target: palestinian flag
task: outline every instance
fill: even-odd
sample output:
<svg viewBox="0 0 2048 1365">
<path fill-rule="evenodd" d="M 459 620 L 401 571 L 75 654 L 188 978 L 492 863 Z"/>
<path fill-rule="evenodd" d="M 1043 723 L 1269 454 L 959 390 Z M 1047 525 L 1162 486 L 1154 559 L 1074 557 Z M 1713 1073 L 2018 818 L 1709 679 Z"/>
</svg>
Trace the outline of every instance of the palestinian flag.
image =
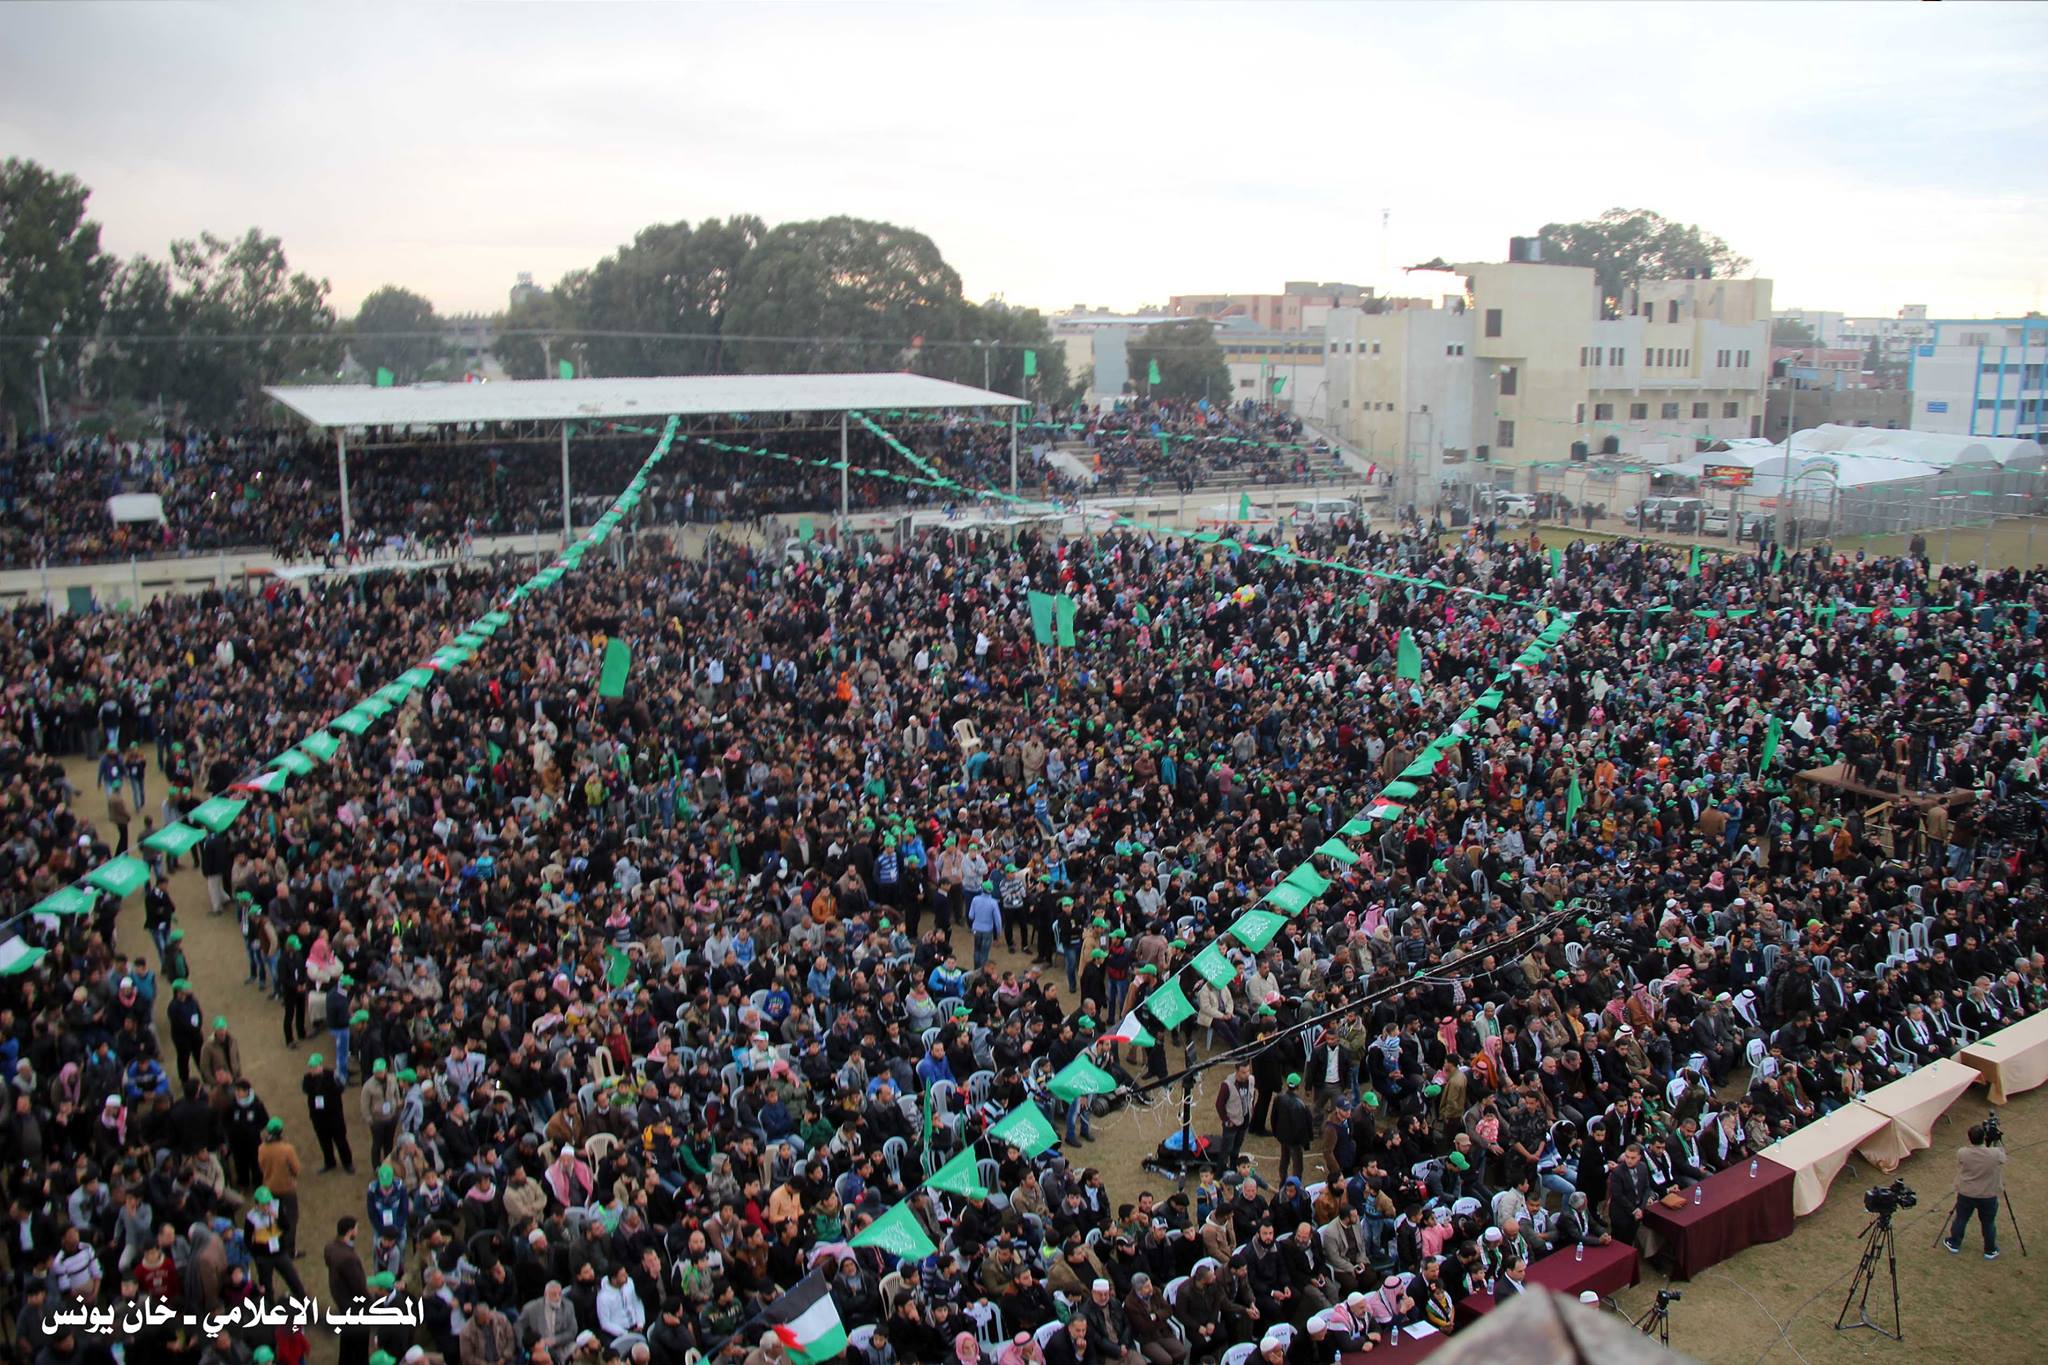
<svg viewBox="0 0 2048 1365">
<path fill-rule="evenodd" d="M 1111 1033 L 1104 1035 L 1110 1042 L 1149 1048 L 1157 1045 L 1156 1039 L 1146 1031 L 1134 1008 Z"/>
<path fill-rule="evenodd" d="M 848 1345 L 847 1335 L 821 1274 L 815 1270 L 768 1307 L 764 1317 L 792 1360 L 802 1365 L 829 1360 L 845 1353 Z"/>
</svg>

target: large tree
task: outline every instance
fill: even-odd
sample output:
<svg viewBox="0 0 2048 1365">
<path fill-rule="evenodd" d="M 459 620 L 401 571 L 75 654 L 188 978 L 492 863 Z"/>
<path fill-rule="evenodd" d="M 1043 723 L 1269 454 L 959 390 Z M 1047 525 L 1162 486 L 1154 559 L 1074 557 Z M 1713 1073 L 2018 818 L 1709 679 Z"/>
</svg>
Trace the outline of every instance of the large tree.
<svg viewBox="0 0 2048 1365">
<path fill-rule="evenodd" d="M 1791 347 L 1811 346 L 1817 340 L 1812 326 L 1797 318 L 1781 318 L 1774 320 L 1771 330 L 1771 342 L 1772 346 Z"/>
<path fill-rule="evenodd" d="M 719 338 L 728 305 L 749 258 L 766 231 L 763 221 L 750 215 L 726 219 L 655 225 L 641 231 L 631 244 L 562 282 L 560 308 L 579 327 L 591 331 L 640 333 L 629 337 L 589 336 L 586 357 L 591 373 L 606 375 L 650 375 L 718 372 L 729 368 Z"/>
<path fill-rule="evenodd" d="M 893 225 L 846 217 L 783 225 L 768 231 L 747 257 L 725 311 L 724 330 L 728 337 L 786 339 L 733 341 L 726 350 L 739 369 L 756 372 L 898 370 L 917 366 L 919 339 L 957 337 L 964 322 L 960 280 L 928 236 Z"/>
<path fill-rule="evenodd" d="M 1152 325 L 1132 339 L 1127 348 L 1128 370 L 1133 391 L 1142 395 L 1187 399 L 1207 398 L 1216 403 L 1229 403 L 1234 396 L 1227 364 L 1210 322 L 1204 319 L 1184 319 Z M 1161 382 L 1151 385 L 1148 376 L 1156 362 Z"/>
<path fill-rule="evenodd" d="M 36 412 L 37 356 L 52 335 L 75 337 L 82 343 L 97 323 L 114 265 L 100 249 L 98 224 L 84 217 L 90 191 L 73 176 L 55 174 L 31 161 L 11 158 L 0 164 L 0 337 L 32 338 L 0 341 L 0 421 L 13 423 Z M 60 342 L 49 346 L 44 368 L 52 388 L 64 384 L 76 349 Z"/>
<path fill-rule="evenodd" d="M 426 378 L 444 377 L 455 352 L 429 299 L 394 285 L 386 285 L 366 297 L 348 328 L 350 352 L 357 363 L 368 370 L 389 369 L 397 383 L 410 383 Z"/>
<path fill-rule="evenodd" d="M 1739 274 L 1751 264 L 1721 239 L 1693 225 L 1677 223 L 1649 210 L 1614 208 L 1587 222 L 1546 224 L 1541 230 L 1546 262 L 1594 268 L 1602 298 L 1611 306 L 1617 304 L 1629 288 L 1647 280 L 1681 277 L 1687 270 L 1710 270 L 1721 277 Z"/>
</svg>

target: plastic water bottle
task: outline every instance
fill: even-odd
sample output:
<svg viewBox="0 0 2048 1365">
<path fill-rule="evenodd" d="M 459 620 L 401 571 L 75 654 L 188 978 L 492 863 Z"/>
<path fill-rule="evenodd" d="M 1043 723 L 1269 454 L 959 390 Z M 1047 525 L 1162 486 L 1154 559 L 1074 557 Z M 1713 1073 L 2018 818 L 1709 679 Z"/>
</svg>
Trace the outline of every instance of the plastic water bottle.
<svg viewBox="0 0 2048 1365">
<path fill-rule="evenodd" d="M 1753 1180 L 1757 1178 L 1759 1170 L 1759 1160 L 1753 1157 L 1749 1165 L 1749 1177 Z"/>
<path fill-rule="evenodd" d="M 1391 1323 L 1391 1328 L 1390 1345 L 1398 1345 L 1400 1340 L 1400 1326 L 1398 1321 Z"/>
<path fill-rule="evenodd" d="M 1583 1242 L 1575 1243 L 1575 1261 L 1579 1262 L 1583 1261 L 1584 1246 Z"/>
<path fill-rule="evenodd" d="M 1703 1183 L 1696 1182 L 1694 1189 L 1694 1202 L 1696 1206 L 1703 1204 Z"/>
</svg>

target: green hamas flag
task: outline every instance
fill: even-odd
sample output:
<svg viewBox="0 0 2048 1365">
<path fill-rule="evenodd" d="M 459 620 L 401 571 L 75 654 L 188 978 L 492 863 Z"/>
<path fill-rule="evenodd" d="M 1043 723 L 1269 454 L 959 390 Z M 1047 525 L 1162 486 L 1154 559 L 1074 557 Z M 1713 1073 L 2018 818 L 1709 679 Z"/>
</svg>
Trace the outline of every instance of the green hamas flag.
<svg viewBox="0 0 2048 1365">
<path fill-rule="evenodd" d="M 1072 649 L 1077 644 L 1074 628 L 1077 611 L 1077 605 L 1072 598 L 1063 594 L 1054 599 L 1057 621 L 1057 639 L 1060 646 Z"/>
<path fill-rule="evenodd" d="M 1053 1096 L 1070 1102 L 1083 1096 L 1110 1093 L 1116 1089 L 1115 1079 L 1094 1063 L 1084 1053 L 1077 1056 L 1052 1079 L 1050 1087 Z M 937 1184 L 935 1175 L 927 1184 Z"/>
<path fill-rule="evenodd" d="M 1278 376 L 1273 379 L 1271 383 L 1271 394 L 1276 397 L 1280 395 L 1287 382 L 1287 376 Z"/>
<path fill-rule="evenodd" d="M 613 700 L 622 699 L 631 665 L 631 652 L 626 640 L 613 636 L 606 644 L 598 690 L 600 697 Z"/>
<path fill-rule="evenodd" d="M 1774 575 L 1780 571 L 1783 560 L 1783 545 L 1778 543 L 1774 548 L 1770 570 Z"/>
<path fill-rule="evenodd" d="M 1248 521 L 1253 517 L 1253 509 L 1251 500 L 1248 493 L 1241 493 L 1238 511 L 1238 519 Z"/>
<path fill-rule="evenodd" d="M 1023 375 L 1027 378 L 1034 377 L 1037 373 L 1037 359 L 1035 350 L 1026 349 L 1023 354 Z"/>
<path fill-rule="evenodd" d="M 375 373 L 374 385 L 378 388 L 388 388 L 394 385 L 395 377 L 392 371 L 387 368 L 379 367 Z"/>
<path fill-rule="evenodd" d="M 1568 827 L 1575 823 L 1578 814 L 1583 805 L 1583 796 L 1578 773 L 1574 771 L 1567 798 L 1567 823 Z"/>
<path fill-rule="evenodd" d="M 1144 1000 L 1144 1007 L 1168 1029 L 1175 1028 L 1195 1013 L 1177 977 L 1167 981 Z"/>
<path fill-rule="evenodd" d="M 632 966 L 630 956 L 621 948 L 615 945 L 608 949 L 607 958 L 606 983 L 609 988 L 616 989 L 624 985 L 632 977 Z"/>
<path fill-rule="evenodd" d="M 1700 550 L 1696 544 L 1691 551 L 1687 572 L 1687 577 L 1697 578 L 1700 568 Z"/>
<path fill-rule="evenodd" d="M 1057 1142 L 1057 1133 L 1035 1103 L 1027 1099 L 1003 1119 L 988 1129 L 991 1138 L 1018 1146 L 1027 1159 L 1034 1159 Z"/>
<path fill-rule="evenodd" d="M 1551 573 L 1553 577 L 1562 577 L 1564 569 L 1564 563 L 1562 549 L 1553 546 L 1550 551 L 1550 557 Z"/>
<path fill-rule="evenodd" d="M 1422 673 L 1422 655 L 1413 638 L 1412 632 L 1404 628 L 1400 636 L 1397 651 L 1397 678 L 1413 682 L 1421 681 Z"/>
<path fill-rule="evenodd" d="M 570 361 L 565 359 L 558 362 L 557 367 L 558 377 L 563 380 L 572 380 L 576 377 L 574 364 Z"/>
<path fill-rule="evenodd" d="M 892 1254 L 905 1261 L 919 1261 L 937 1250 L 906 1202 L 894 1206 L 851 1239 L 850 1245 L 856 1248 L 874 1247 Z"/>
<path fill-rule="evenodd" d="M 1034 641 L 1041 646 L 1051 646 L 1054 642 L 1054 613 L 1053 598 L 1048 594 L 1033 590 L 1028 593 L 1028 603 L 1032 624 Z"/>
<path fill-rule="evenodd" d="M 1148 363 L 1148 384 L 1157 385 L 1162 382 L 1158 361 L 1154 359 Z"/>
<path fill-rule="evenodd" d="M 1759 776 L 1768 771 L 1779 750 L 1782 733 L 1782 723 L 1776 715 L 1772 715 L 1767 722 L 1766 732 L 1759 760 Z"/>
</svg>

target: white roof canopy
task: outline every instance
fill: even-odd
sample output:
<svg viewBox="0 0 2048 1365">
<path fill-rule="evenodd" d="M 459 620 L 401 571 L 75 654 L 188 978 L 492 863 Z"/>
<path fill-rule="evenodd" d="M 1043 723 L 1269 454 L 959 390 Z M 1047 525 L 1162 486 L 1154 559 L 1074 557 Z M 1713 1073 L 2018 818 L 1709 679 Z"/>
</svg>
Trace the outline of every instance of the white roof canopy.
<svg viewBox="0 0 2048 1365">
<path fill-rule="evenodd" d="M 899 373 L 669 375 L 661 377 L 420 384 L 394 387 L 355 385 L 269 387 L 264 391 L 314 426 L 329 428 L 448 425 L 493 422 L 575 421 L 727 413 L 871 411 L 1024 406 L 1026 399 L 929 377 Z"/>
</svg>

